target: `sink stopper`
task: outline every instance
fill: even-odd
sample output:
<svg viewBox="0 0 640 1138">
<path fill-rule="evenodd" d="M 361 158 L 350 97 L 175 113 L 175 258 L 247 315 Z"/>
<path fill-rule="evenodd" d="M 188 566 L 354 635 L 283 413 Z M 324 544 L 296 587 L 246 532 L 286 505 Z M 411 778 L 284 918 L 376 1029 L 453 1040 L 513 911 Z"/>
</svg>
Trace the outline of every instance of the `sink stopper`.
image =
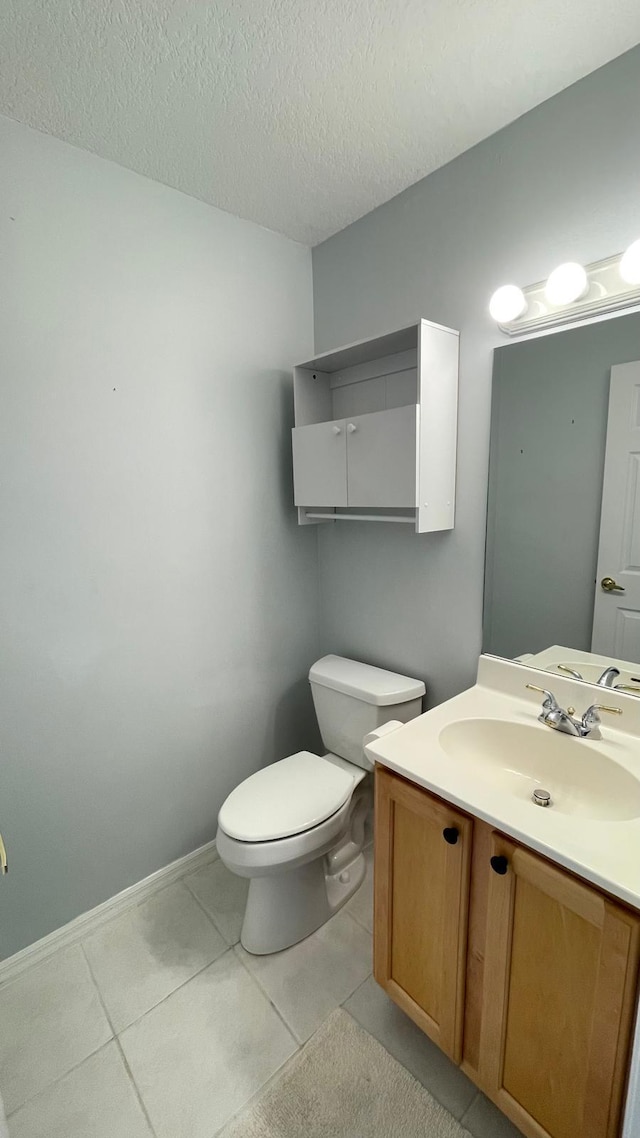
<svg viewBox="0 0 640 1138">
<path fill-rule="evenodd" d="M 547 790 L 541 788 L 537 788 L 533 791 L 532 798 L 534 804 L 543 807 L 547 807 L 552 804 L 551 795 Z"/>
</svg>

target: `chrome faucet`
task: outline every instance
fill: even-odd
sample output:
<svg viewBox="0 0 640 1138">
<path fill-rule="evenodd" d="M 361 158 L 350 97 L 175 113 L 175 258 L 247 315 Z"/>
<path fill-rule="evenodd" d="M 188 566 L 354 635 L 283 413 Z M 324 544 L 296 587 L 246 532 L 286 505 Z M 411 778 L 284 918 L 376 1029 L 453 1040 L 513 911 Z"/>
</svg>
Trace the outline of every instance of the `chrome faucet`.
<svg viewBox="0 0 640 1138">
<path fill-rule="evenodd" d="M 614 666 L 608 666 L 602 673 L 596 682 L 597 686 L 612 688 L 614 687 L 614 681 L 620 674 L 620 670 Z M 579 680 L 584 680 L 582 674 L 566 665 L 558 664 L 556 669 L 566 673 Z"/>
<path fill-rule="evenodd" d="M 581 719 L 575 718 L 575 710 L 572 706 L 565 710 L 560 707 L 554 695 L 549 691 L 527 683 L 527 689 L 542 693 L 545 697 L 538 718 L 540 722 L 557 731 L 581 738 L 587 738 L 601 722 L 599 711 L 615 714 L 622 714 L 622 709 L 605 705 L 591 704 L 584 713 Z"/>
<path fill-rule="evenodd" d="M 614 666 L 609 666 L 603 672 L 597 681 L 597 685 L 607 688 L 613 688 L 615 679 L 620 675 L 620 670 Z"/>
</svg>

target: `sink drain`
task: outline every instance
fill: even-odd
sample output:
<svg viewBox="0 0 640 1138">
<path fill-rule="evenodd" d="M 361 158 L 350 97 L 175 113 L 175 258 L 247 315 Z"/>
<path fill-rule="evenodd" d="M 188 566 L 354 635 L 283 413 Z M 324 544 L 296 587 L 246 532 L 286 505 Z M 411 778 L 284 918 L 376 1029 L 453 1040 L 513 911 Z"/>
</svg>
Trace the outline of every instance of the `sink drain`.
<svg viewBox="0 0 640 1138">
<path fill-rule="evenodd" d="M 541 788 L 537 788 L 533 792 L 532 797 L 533 803 L 544 808 L 552 805 L 551 794 L 546 790 Z"/>
</svg>

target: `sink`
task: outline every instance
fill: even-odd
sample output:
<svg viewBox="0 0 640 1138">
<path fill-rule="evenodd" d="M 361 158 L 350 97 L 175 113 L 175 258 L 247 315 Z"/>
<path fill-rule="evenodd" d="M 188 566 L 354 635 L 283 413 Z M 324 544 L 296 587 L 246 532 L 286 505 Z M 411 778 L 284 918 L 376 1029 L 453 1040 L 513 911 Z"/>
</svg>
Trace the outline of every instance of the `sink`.
<svg viewBox="0 0 640 1138">
<path fill-rule="evenodd" d="M 455 721 L 446 725 L 439 734 L 439 744 L 449 758 L 462 766 L 476 779 L 480 776 L 485 784 L 529 802 L 536 787 L 550 791 L 553 806 L 547 808 L 556 812 L 599 821 L 628 820 L 640 817 L 640 781 L 589 740 L 576 738 L 547 728 L 496 719 L 473 718 Z"/>
</svg>

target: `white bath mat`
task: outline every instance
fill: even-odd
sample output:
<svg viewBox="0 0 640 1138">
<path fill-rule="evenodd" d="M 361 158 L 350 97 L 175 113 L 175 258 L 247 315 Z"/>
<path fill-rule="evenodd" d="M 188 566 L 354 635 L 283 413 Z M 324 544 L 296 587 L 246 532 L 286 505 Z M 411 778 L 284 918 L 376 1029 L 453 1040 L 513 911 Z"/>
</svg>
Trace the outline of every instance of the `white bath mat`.
<svg viewBox="0 0 640 1138">
<path fill-rule="evenodd" d="M 361 1029 L 347 1013 L 339 1009 L 332 1014 L 299 1055 L 292 1059 L 282 1075 L 239 1117 L 224 1130 L 222 1138 L 471 1138 L 468 1132 L 374 1039 Z"/>
</svg>

